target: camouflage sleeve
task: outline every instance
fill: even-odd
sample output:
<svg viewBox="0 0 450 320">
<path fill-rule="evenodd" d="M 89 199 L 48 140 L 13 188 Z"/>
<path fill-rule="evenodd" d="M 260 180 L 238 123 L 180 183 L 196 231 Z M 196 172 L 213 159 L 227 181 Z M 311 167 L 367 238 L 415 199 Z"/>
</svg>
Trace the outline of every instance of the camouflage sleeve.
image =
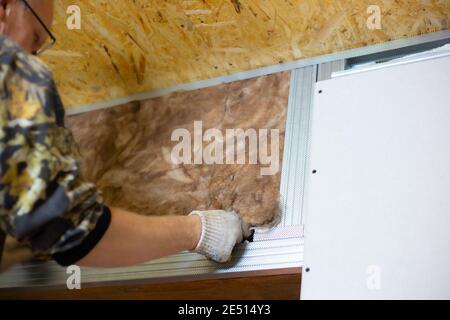
<svg viewBox="0 0 450 320">
<path fill-rule="evenodd" d="M 88 183 L 81 178 L 78 150 L 71 133 L 64 125 L 64 110 L 50 72 L 36 59 L 25 54 L 8 40 L 0 39 L 0 84 L 0 229 L 30 247 L 36 254 L 54 258 L 60 265 L 71 265 L 87 255 L 103 236 L 109 226 L 110 214 L 94 184 Z"/>
</svg>

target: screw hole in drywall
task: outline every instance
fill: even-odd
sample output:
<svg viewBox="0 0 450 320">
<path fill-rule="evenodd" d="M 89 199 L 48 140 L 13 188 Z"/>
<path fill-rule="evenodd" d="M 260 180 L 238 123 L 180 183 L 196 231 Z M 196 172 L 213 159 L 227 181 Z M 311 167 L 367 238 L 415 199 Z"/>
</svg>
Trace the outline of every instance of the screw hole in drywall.
<svg viewBox="0 0 450 320">
<path fill-rule="evenodd" d="M 305 270 L 308 274 L 310 272 L 310 268 L 306 268 Z"/>
<path fill-rule="evenodd" d="M 315 174 L 317 173 L 317 170 L 313 170 L 312 173 Z"/>
<path fill-rule="evenodd" d="M 321 94 L 323 93 L 323 90 L 319 90 L 318 93 Z"/>
</svg>

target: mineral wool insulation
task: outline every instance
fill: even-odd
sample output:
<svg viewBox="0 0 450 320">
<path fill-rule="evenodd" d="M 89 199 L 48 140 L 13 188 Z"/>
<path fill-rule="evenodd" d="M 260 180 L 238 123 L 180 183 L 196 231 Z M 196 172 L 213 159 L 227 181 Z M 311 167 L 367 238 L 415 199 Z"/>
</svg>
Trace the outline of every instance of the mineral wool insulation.
<svg viewBox="0 0 450 320">
<path fill-rule="evenodd" d="M 188 92 L 179 92 L 167 96 L 85 113 L 68 118 L 68 123 L 80 148 L 82 159 L 82 170 L 86 179 L 96 183 L 108 205 L 122 208 L 145 215 L 168 215 L 187 214 L 194 210 L 219 209 L 235 210 L 249 223 L 260 226 L 274 224 L 279 216 L 278 203 L 286 117 L 288 101 L 290 72 L 277 74 Z M 226 129 L 254 130 L 259 148 L 251 147 L 250 139 L 245 140 L 245 148 L 234 140 L 234 146 L 226 138 Z M 212 165 L 203 155 L 208 146 L 221 146 L 211 144 L 222 134 L 223 139 L 223 159 L 218 148 L 210 153 L 215 161 Z M 233 163 L 227 160 L 230 150 L 245 150 L 245 160 L 242 165 L 235 156 Z M 214 137 L 199 144 L 209 129 L 216 129 Z M 191 148 L 175 153 L 174 149 L 180 151 L 180 146 L 187 146 L 189 141 Z M 266 150 L 264 159 L 259 156 L 263 146 Z M 179 132 L 184 133 L 184 138 L 174 139 Z M 265 134 L 267 139 L 267 146 L 262 139 Z"/>
</svg>

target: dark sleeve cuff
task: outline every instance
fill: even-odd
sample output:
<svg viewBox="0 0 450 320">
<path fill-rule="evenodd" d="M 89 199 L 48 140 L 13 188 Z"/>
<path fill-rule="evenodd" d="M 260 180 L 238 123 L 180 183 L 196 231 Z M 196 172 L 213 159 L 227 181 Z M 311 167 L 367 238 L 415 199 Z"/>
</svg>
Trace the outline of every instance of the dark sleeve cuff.
<svg viewBox="0 0 450 320">
<path fill-rule="evenodd" d="M 95 228 L 88 234 L 81 244 L 69 250 L 62 252 L 57 253 L 52 256 L 55 261 L 61 266 L 66 267 L 75 264 L 89 254 L 93 248 L 97 245 L 104 235 L 109 227 L 111 220 L 111 213 L 110 209 L 105 205 L 102 215 L 100 216 Z"/>
</svg>

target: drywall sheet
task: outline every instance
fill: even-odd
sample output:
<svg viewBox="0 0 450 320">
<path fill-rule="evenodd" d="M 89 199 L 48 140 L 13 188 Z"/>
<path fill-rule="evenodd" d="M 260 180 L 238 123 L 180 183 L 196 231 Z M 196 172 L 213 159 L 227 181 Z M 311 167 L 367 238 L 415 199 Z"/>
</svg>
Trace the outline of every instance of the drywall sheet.
<svg viewBox="0 0 450 320">
<path fill-rule="evenodd" d="M 150 91 L 253 69 L 349 49 L 418 35 L 449 28 L 450 20 L 450 0 L 429 0 L 425 1 L 409 0 L 292 0 L 288 1 L 270 0 L 192 0 L 188 1 L 170 0 L 122 0 L 118 1 L 96 0 L 55 0 L 56 10 L 54 30 L 57 38 L 57 46 L 43 57 L 54 73 L 65 103 L 67 107 L 74 107 Z M 381 20 L 380 29 L 370 29 L 366 23 L 376 21 L 370 17 L 378 11 L 368 11 L 370 5 L 378 5 Z M 80 29 L 69 29 L 67 25 L 76 27 L 76 11 L 72 5 L 79 7 Z"/>
<path fill-rule="evenodd" d="M 340 77 L 318 83 L 316 87 L 312 134 L 310 165 L 311 173 L 308 179 L 305 234 L 305 265 L 309 272 L 304 272 L 302 284 L 303 299 L 450 299 L 450 293 L 450 165 L 450 94 L 448 88 L 450 80 L 450 56 Z"/>
<path fill-rule="evenodd" d="M 174 93 L 168 96 L 86 113 L 70 117 L 68 122 L 80 147 L 83 172 L 87 179 L 96 183 L 108 204 L 146 215 L 164 215 L 187 214 L 196 209 L 231 209 L 237 211 L 249 223 L 257 225 L 269 225 L 275 223 L 279 213 L 278 204 L 283 144 L 289 92 L 290 71 L 278 74 L 227 84 L 195 91 Z M 194 121 L 201 121 L 204 135 L 208 129 L 218 129 L 226 140 L 226 129 L 253 129 L 259 134 L 267 128 L 267 148 L 258 139 L 258 149 L 252 148 L 248 139 L 244 145 L 235 145 L 236 151 L 245 147 L 246 159 L 244 164 L 237 164 L 237 157 L 234 164 L 208 164 L 204 162 L 200 164 L 174 164 L 172 160 L 172 150 L 181 140 L 172 141 L 172 133 L 179 128 L 188 130 L 192 138 L 192 161 L 199 153 L 195 144 Z M 271 167 L 258 156 L 257 164 L 251 164 L 250 159 L 265 149 L 270 157 L 278 153 L 279 159 L 274 159 L 271 166 L 275 170 L 272 175 L 262 175 L 261 169 Z M 228 145 L 224 145 L 222 159 L 226 159 Z M 272 139 L 272 132 L 279 132 L 279 139 Z M 272 152 L 275 140 L 279 143 L 276 152 Z M 205 142 L 203 152 L 209 143 Z"/>
</svg>

